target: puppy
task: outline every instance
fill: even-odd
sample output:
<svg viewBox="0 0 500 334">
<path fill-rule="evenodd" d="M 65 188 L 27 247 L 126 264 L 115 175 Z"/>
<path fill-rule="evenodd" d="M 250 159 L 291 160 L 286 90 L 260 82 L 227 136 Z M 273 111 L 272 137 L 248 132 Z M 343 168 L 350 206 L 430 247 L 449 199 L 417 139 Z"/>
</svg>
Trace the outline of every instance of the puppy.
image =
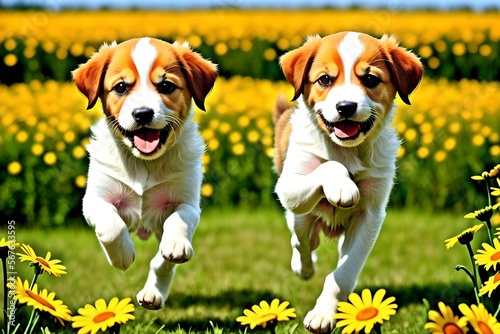
<svg viewBox="0 0 500 334">
<path fill-rule="evenodd" d="M 410 104 L 408 97 L 421 80 L 423 69 L 419 59 L 412 53 L 399 46 L 395 39 L 387 36 L 377 39 L 365 34 L 353 32 L 342 32 L 322 38 L 315 36 L 308 38 L 304 45 L 283 55 L 280 62 L 287 80 L 293 85 L 295 93 L 293 100 L 298 100 L 297 107 L 290 109 L 283 97 L 278 99 L 275 112 L 275 167 L 279 175 L 275 190 L 281 203 L 286 210 L 287 223 L 292 233 L 291 243 L 293 250 L 291 265 L 294 272 L 306 280 L 314 274 L 315 249 L 319 246 L 319 232 L 323 231 L 327 237 L 339 236 L 339 258 L 337 268 L 326 278 L 323 289 L 314 307 L 303 320 L 308 331 L 318 333 L 331 332 L 336 324 L 333 318 L 338 301 L 346 300 L 348 295 L 354 290 L 357 278 L 377 238 L 386 214 L 385 210 L 394 179 L 396 154 L 400 144 L 395 130 L 390 126 L 395 110 L 394 98 L 397 92 L 405 103 Z"/>
<path fill-rule="evenodd" d="M 88 224 L 93 228 L 110 264 L 121 270 L 129 268 L 135 257 L 135 249 L 129 233 L 137 232 L 141 238 L 146 238 L 153 232 L 159 241 L 159 250 L 150 263 L 149 275 L 144 287 L 137 295 L 138 302 L 145 308 L 158 309 L 162 307 L 168 295 L 176 265 L 190 260 L 193 255 L 192 238 L 200 217 L 200 189 L 202 181 L 202 171 L 201 158 L 204 151 L 204 144 L 193 119 L 192 100 L 203 111 L 205 97 L 213 87 L 217 74 L 216 66 L 191 50 L 187 44 L 169 43 L 154 38 L 140 38 L 126 41 L 120 44 L 103 45 L 91 58 L 72 73 L 77 87 L 88 99 L 88 108 L 92 108 L 100 97 L 105 117 L 92 126 L 92 138 L 89 146 L 90 160 L 86 193 L 83 199 L 83 214 Z"/>
</svg>

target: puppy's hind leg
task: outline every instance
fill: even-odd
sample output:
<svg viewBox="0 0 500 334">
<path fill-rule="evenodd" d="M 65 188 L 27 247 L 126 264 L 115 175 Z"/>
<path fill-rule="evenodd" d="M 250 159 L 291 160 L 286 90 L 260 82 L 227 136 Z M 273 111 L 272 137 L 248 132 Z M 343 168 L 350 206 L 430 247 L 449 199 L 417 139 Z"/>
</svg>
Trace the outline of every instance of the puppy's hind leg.
<svg viewBox="0 0 500 334">
<path fill-rule="evenodd" d="M 314 251 L 319 245 L 318 231 L 315 228 L 315 218 L 311 215 L 294 215 L 291 211 L 287 211 L 286 216 L 288 226 L 292 234 L 291 240 L 292 254 L 291 266 L 293 271 L 300 277 L 304 279 L 310 279 L 314 274 L 314 264 L 316 261 L 316 255 Z"/>
<path fill-rule="evenodd" d="M 175 273 L 176 264 L 174 264 L 164 259 L 161 252 L 159 250 L 150 263 L 150 269 L 147 280 L 144 287 L 137 295 L 137 300 L 140 305 L 148 309 L 156 310 L 162 308 L 169 294 L 170 289 Z"/>
</svg>

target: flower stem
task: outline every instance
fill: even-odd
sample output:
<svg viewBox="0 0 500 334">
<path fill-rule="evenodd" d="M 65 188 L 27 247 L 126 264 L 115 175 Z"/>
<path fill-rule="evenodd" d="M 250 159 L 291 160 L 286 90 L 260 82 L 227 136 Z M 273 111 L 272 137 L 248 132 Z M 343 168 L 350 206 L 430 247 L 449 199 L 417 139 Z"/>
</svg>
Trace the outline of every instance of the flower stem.
<svg viewBox="0 0 500 334">
<path fill-rule="evenodd" d="M 33 308 L 29 321 L 26 327 L 25 334 L 33 333 L 34 328 L 38 319 L 34 321 L 33 320 L 37 309 Z M 31 329 L 30 331 L 30 327 L 32 327 Z M 33 321 L 33 325 L 32 323 Z"/>
<path fill-rule="evenodd" d="M 498 307 L 495 313 L 494 312 L 494 317 L 497 318 L 497 316 L 500 311 L 500 302 L 498 306 Z"/>
<path fill-rule="evenodd" d="M 486 223 L 488 235 L 489 241 L 492 246 L 493 244 L 493 238 L 491 229 L 492 227 L 490 219 L 489 219 L 484 223 Z"/>
<path fill-rule="evenodd" d="M 34 267 L 34 276 L 30 285 L 30 290 L 33 289 L 34 286 L 36 282 L 38 277 L 42 271 L 38 264 L 35 264 Z"/>
<path fill-rule="evenodd" d="M 470 244 L 471 243 L 467 243 L 466 245 L 469 253 L 470 259 L 471 257 L 471 262 L 473 270 L 473 282 L 476 299 L 476 300 L 479 305 L 479 299 L 478 292 L 479 292 L 477 276 L 477 269 L 474 260 L 474 253 Z"/>
</svg>

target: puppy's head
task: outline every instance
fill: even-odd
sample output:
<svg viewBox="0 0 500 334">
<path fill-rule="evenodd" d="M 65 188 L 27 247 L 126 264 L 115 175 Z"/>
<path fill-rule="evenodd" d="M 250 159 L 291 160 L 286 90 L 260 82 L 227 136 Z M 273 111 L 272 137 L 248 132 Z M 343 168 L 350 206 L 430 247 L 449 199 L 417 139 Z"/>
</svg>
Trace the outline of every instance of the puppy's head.
<svg viewBox="0 0 500 334">
<path fill-rule="evenodd" d="M 353 32 L 343 32 L 324 37 L 312 36 L 299 48 L 289 52 L 281 57 L 280 62 L 287 80 L 293 85 L 295 91 L 294 100 L 302 95 L 305 102 L 319 127 L 338 145 L 348 147 L 357 146 L 367 138 L 378 133 L 392 118 L 393 101 L 397 92 L 405 103 L 410 104 L 408 97 L 418 84 L 423 74 L 423 68 L 419 60 L 414 54 L 399 46 L 395 39 L 387 36 L 377 39 L 365 34 Z"/>
<path fill-rule="evenodd" d="M 82 65 L 72 73 L 77 87 L 88 99 L 88 108 L 92 108 L 100 97 L 104 111 L 113 134 L 127 146 L 135 156 L 148 160 L 157 158 L 174 145 L 179 136 L 184 122 L 190 117 L 192 99 L 201 110 L 205 110 L 204 99 L 213 86 L 217 75 L 216 65 L 210 62 L 191 50 L 187 44 L 169 43 L 157 39 L 147 38 L 127 40 L 120 44 L 103 45 L 91 58 L 88 62 Z"/>
</svg>

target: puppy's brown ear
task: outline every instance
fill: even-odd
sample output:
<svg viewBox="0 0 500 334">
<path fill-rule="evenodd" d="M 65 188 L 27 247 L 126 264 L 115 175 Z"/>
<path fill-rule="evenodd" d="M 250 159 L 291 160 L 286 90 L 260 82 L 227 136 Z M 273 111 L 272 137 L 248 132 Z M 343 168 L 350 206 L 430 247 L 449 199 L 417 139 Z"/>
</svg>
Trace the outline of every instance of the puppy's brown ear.
<svg viewBox="0 0 500 334">
<path fill-rule="evenodd" d="M 297 99 L 302 94 L 305 82 L 312 61 L 320 45 L 321 37 L 316 35 L 307 38 L 306 42 L 300 47 L 284 54 L 280 59 L 280 64 L 287 79 L 293 86 L 295 92 L 292 101 Z"/>
<path fill-rule="evenodd" d="M 111 57 L 113 48 L 117 43 L 112 43 L 111 45 L 103 44 L 99 49 L 85 64 L 81 64 L 76 70 L 72 71 L 72 76 L 77 87 L 88 99 L 88 109 L 92 108 L 96 103 L 102 88 L 102 83 L 106 69 Z"/>
<path fill-rule="evenodd" d="M 183 71 L 186 77 L 188 88 L 192 95 L 195 103 L 201 110 L 205 111 L 205 98 L 213 87 L 217 76 L 217 65 L 205 59 L 199 54 L 192 50 L 187 43 L 180 44 L 178 43 L 173 43 L 174 47 L 176 47 L 179 57 L 179 61 L 181 62 Z"/>
<path fill-rule="evenodd" d="M 388 60 L 393 74 L 393 78 L 399 95 L 403 102 L 410 105 L 409 96 L 418 85 L 422 77 L 424 69 L 418 57 L 410 51 L 400 46 L 393 36 L 384 35 L 380 40 L 387 53 Z"/>
</svg>

